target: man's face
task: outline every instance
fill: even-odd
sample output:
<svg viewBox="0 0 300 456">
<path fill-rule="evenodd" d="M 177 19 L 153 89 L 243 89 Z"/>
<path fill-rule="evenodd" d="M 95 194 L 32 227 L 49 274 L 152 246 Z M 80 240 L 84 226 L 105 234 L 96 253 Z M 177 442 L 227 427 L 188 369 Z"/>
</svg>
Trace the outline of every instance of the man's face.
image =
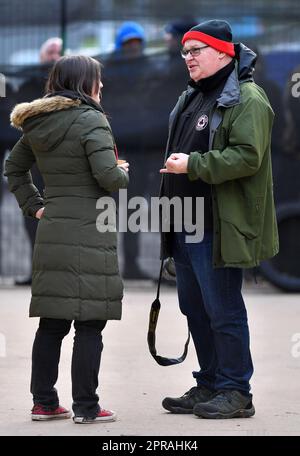
<svg viewBox="0 0 300 456">
<path fill-rule="evenodd" d="M 220 69 L 219 52 L 214 49 L 210 47 L 206 47 L 207 45 L 201 41 L 190 39 L 192 40 L 187 40 L 184 44 L 184 49 L 187 50 L 194 49 L 198 49 L 204 47 L 197 56 L 192 56 L 191 53 L 188 54 L 185 60 L 191 79 L 196 82 L 202 79 L 213 75 Z"/>
<path fill-rule="evenodd" d="M 165 33 L 164 38 L 166 45 L 168 49 L 171 54 L 179 54 L 181 47 L 181 42 L 180 36 L 176 37 L 170 33 Z"/>
<path fill-rule="evenodd" d="M 42 57 L 41 58 L 41 62 L 44 63 L 51 63 L 57 61 L 61 56 L 61 46 L 55 43 L 52 43 L 45 51 Z"/>
<path fill-rule="evenodd" d="M 122 49 L 124 54 L 129 57 L 137 57 L 141 55 L 143 51 L 143 41 L 137 38 L 133 38 L 128 40 L 122 44 Z"/>
</svg>

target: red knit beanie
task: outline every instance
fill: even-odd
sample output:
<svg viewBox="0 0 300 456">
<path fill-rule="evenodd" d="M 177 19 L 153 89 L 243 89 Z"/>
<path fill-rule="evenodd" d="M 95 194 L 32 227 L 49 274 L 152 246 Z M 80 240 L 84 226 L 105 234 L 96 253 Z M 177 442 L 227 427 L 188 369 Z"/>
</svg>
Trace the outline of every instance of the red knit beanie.
<svg viewBox="0 0 300 456">
<path fill-rule="evenodd" d="M 183 36 L 182 43 L 183 44 L 188 40 L 194 39 L 202 42 L 217 50 L 225 53 L 233 57 L 235 56 L 234 44 L 232 42 L 232 32 L 229 23 L 223 20 L 209 20 L 211 21 L 206 21 L 192 28 Z"/>
</svg>

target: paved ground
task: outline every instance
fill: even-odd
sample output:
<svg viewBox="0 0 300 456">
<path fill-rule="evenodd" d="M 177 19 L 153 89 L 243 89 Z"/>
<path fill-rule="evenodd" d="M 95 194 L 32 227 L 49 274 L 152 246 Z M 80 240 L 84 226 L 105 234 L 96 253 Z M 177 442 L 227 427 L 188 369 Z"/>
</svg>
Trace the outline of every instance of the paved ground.
<svg viewBox="0 0 300 456">
<path fill-rule="evenodd" d="M 29 388 L 31 347 L 38 320 L 27 318 L 30 293 L 28 288 L 17 289 L 13 288 L 0 289 L 0 435 L 52 435 L 139 436 L 260 435 L 300 435 L 300 294 L 282 294 L 262 283 L 244 290 L 251 331 L 251 342 L 255 373 L 252 382 L 256 415 L 252 419 L 216 420 L 203 420 L 190 415 L 181 416 L 167 413 L 161 408 L 161 399 L 166 395 L 180 395 L 193 385 L 191 373 L 197 366 L 192 347 L 185 362 L 179 366 L 159 367 L 148 353 L 146 338 L 149 308 L 155 294 L 153 287 L 142 288 L 127 284 L 124 302 L 123 321 L 111 322 L 104 331 L 104 350 L 100 376 L 100 394 L 102 406 L 116 410 L 118 414 L 118 421 L 114 423 L 87 425 L 76 425 L 70 420 L 48 423 L 31 422 L 29 414 L 31 406 Z M 182 349 L 186 334 L 185 320 L 177 308 L 177 301 L 174 289 L 168 287 L 162 291 L 162 306 L 157 335 L 158 353 L 168 356 L 178 356 Z M 72 344 L 72 336 L 70 333 L 63 346 L 58 388 L 62 405 L 71 407 L 70 365 Z"/>
</svg>

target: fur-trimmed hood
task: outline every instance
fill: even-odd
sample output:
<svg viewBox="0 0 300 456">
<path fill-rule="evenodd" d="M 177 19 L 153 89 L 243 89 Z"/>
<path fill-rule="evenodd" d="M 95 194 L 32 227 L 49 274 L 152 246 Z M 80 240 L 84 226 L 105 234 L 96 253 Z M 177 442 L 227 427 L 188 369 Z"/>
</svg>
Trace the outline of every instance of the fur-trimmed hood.
<svg viewBox="0 0 300 456">
<path fill-rule="evenodd" d="M 29 103 L 23 103 L 16 105 L 11 114 L 11 124 L 15 127 L 23 131 L 30 143 L 32 148 L 36 148 L 43 151 L 48 152 L 58 146 L 63 140 L 67 132 L 71 126 L 85 109 L 90 109 L 87 105 L 82 104 L 81 100 L 75 100 L 62 96 L 55 96 L 37 99 Z"/>
<path fill-rule="evenodd" d="M 71 108 L 77 106 L 81 104 L 81 100 L 75 100 L 71 99 L 61 96 L 56 96 L 49 98 L 43 98 L 37 99 L 31 102 L 26 102 L 16 105 L 12 112 L 10 117 L 11 125 L 18 129 L 23 130 L 23 124 L 27 119 L 38 115 Z"/>
</svg>

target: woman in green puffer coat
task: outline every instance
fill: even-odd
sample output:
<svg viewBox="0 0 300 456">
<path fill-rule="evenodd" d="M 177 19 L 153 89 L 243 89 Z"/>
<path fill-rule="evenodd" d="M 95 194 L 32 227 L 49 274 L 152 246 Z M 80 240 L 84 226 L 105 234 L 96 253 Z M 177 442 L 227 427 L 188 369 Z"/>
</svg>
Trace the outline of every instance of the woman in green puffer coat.
<svg viewBox="0 0 300 456">
<path fill-rule="evenodd" d="M 128 186 L 128 163 L 118 165 L 115 145 L 111 129 L 100 104 L 101 77 L 99 61 L 83 56 L 67 56 L 56 62 L 49 76 L 45 97 L 32 102 L 17 105 L 11 115 L 12 125 L 22 130 L 23 135 L 11 152 L 6 162 L 5 171 L 10 189 L 15 195 L 24 215 L 40 218 L 33 257 L 32 290 L 30 317 L 41 317 L 33 347 L 31 389 L 33 400 L 32 419 L 37 420 L 70 417 L 70 412 L 60 406 L 58 396 L 54 386 L 57 379 L 60 350 L 63 337 L 69 332 L 72 321 L 74 321 L 75 333 L 72 362 L 72 387 L 74 419 L 76 423 L 115 420 L 115 413 L 100 408 L 96 392 L 102 347 L 101 332 L 108 319 L 121 319 L 121 303 L 123 295 L 123 287 L 118 268 L 116 227 L 115 222 L 99 226 L 99 212 L 97 202 L 101 197 L 109 197 L 109 193 Z M 45 182 L 44 196 L 40 195 L 32 182 L 30 170 L 35 160 Z"/>
</svg>

